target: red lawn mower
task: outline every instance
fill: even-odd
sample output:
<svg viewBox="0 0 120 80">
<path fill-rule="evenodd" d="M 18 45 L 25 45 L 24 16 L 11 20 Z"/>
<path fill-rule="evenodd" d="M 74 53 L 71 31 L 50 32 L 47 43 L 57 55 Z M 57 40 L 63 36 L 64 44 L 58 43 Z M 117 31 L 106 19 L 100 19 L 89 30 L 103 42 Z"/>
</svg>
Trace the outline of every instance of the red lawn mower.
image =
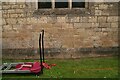
<svg viewBox="0 0 120 80">
<path fill-rule="evenodd" d="M 25 62 L 11 63 L 4 63 L 1 67 L 0 65 L 0 69 L 4 75 L 4 73 L 5 73 L 9 74 L 7 73 L 36 73 L 34 74 L 42 73 L 43 75 L 43 67 L 48 68 L 46 69 L 50 69 L 52 67 L 46 63 L 45 64 L 44 57 L 44 38 L 43 40 L 44 36 L 44 31 L 43 29 L 40 33 L 39 40 L 39 50 L 40 58 L 40 62 Z M 15 69 L 10 69 L 13 68 Z"/>
</svg>

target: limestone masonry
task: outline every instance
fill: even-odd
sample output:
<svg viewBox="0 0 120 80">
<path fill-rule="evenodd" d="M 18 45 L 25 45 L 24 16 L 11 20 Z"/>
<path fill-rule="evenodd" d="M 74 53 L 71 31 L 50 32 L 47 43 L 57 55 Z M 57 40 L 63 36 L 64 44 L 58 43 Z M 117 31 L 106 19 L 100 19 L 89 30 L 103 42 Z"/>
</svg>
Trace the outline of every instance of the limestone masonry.
<svg viewBox="0 0 120 80">
<path fill-rule="evenodd" d="M 88 3 L 86 2 L 87 7 L 80 9 L 53 9 L 48 10 L 50 9 L 43 10 L 45 9 L 39 10 L 36 8 L 37 2 L 1 2 L 0 5 L 0 14 L 2 14 L 1 20 L 0 21 L 2 28 L 2 47 L 3 53 L 2 51 L 3 58 L 18 58 L 16 59 L 23 58 L 25 59 L 30 58 L 39 58 L 38 53 L 39 52 L 38 47 L 38 40 L 40 31 L 43 29 L 45 30 L 45 36 L 44 40 L 45 44 L 45 56 L 48 58 L 77 58 L 89 56 L 93 56 L 93 57 L 97 56 L 114 55 L 118 54 L 118 50 L 117 52 L 118 46 L 118 3 L 108 2 L 104 3 L 100 2 L 92 2 Z"/>
</svg>

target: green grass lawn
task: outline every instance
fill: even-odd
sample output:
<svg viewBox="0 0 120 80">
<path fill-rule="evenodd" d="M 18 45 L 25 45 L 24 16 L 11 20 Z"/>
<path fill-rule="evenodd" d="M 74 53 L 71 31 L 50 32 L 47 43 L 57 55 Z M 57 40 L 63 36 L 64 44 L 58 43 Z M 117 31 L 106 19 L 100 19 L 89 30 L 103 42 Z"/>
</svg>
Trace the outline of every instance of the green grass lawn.
<svg viewBox="0 0 120 80">
<path fill-rule="evenodd" d="M 54 59 L 46 60 L 47 63 L 50 64 L 54 63 L 57 64 L 57 65 L 53 67 L 49 70 L 48 69 L 44 69 L 44 73 L 39 76 L 33 75 L 26 75 L 28 74 L 24 75 L 12 74 L 10 75 L 6 74 L 1 77 L 4 78 L 20 78 L 18 79 L 23 78 L 32 78 L 30 79 L 35 78 L 117 78 L 118 76 L 118 58 L 116 57 L 101 57 L 99 58 L 89 58 L 73 59 Z M 4 60 L 3 62 L 18 62 L 25 61 L 23 62 L 28 61 L 34 61 L 32 60 L 10 60 L 12 61 L 8 60 Z"/>
</svg>

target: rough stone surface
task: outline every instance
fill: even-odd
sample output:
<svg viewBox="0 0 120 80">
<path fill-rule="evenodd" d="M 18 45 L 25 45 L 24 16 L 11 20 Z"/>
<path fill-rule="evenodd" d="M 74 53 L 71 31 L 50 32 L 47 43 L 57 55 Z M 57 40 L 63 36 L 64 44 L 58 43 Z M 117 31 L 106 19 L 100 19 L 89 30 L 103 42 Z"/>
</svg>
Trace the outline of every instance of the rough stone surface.
<svg viewBox="0 0 120 80">
<path fill-rule="evenodd" d="M 12 25 L 4 25 L 3 27 L 4 31 L 8 31 L 12 30 Z"/>
<path fill-rule="evenodd" d="M 0 7 L 0 19 L 1 17 L 0 23 L 1 28 L 0 31 L 2 31 L 2 37 L 3 45 L 2 43 L 3 53 L 5 57 L 7 53 L 10 55 L 6 57 L 8 58 L 13 56 L 9 56 L 11 55 L 20 55 L 19 58 L 30 58 L 38 58 L 38 50 L 39 44 L 38 46 L 39 34 L 42 29 L 46 30 L 45 31 L 45 39 L 44 37 L 45 45 L 45 56 L 48 58 L 79 58 L 83 56 L 90 56 L 107 55 L 110 53 L 117 53 L 118 41 L 118 4 L 116 3 L 97 3 L 99 2 L 93 3 L 89 3 L 88 8 L 78 9 L 49 9 L 36 10 L 36 3 L 26 2 L 14 2 L 8 3 L 10 2 L 4 2 Z"/>
<path fill-rule="evenodd" d="M 101 16 L 99 17 L 98 18 L 98 22 L 99 22 L 103 23 L 101 22 L 107 22 L 107 18 L 105 16 Z"/>
<path fill-rule="evenodd" d="M 0 26 L 2 26 L 3 22 L 2 24 L 2 19 L 0 17 Z"/>
<path fill-rule="evenodd" d="M 2 5 L 0 3 L 0 18 L 2 18 L 2 12 L 3 14 L 2 9 Z"/>
<path fill-rule="evenodd" d="M 89 18 L 89 22 L 97 22 L 97 16 L 90 16 Z"/>
<path fill-rule="evenodd" d="M 6 24 L 12 24 L 10 25 L 17 24 L 17 19 L 11 18 L 7 19 L 6 20 Z"/>
<path fill-rule="evenodd" d="M 100 10 L 95 10 L 95 15 L 97 16 L 102 14 L 102 11 Z"/>
<path fill-rule="evenodd" d="M 85 17 L 80 17 L 80 22 L 88 22 L 89 21 L 88 17 L 83 16 Z"/>
<path fill-rule="evenodd" d="M 107 18 L 107 22 L 118 22 L 118 16 L 111 16 Z"/>
<path fill-rule="evenodd" d="M 108 9 L 108 6 L 110 5 L 101 4 L 100 6 L 99 4 L 99 9 Z"/>
<path fill-rule="evenodd" d="M 0 38 L 2 38 L 2 26 L 0 24 Z"/>
<path fill-rule="evenodd" d="M 74 23 L 74 28 L 87 28 L 92 27 L 92 23 Z"/>
<path fill-rule="evenodd" d="M 100 23 L 100 26 L 98 27 L 105 28 L 110 28 L 111 27 L 110 23 Z"/>
<path fill-rule="evenodd" d="M 111 27 L 115 27 L 118 28 L 118 22 L 114 22 L 116 23 L 111 23 Z"/>
</svg>

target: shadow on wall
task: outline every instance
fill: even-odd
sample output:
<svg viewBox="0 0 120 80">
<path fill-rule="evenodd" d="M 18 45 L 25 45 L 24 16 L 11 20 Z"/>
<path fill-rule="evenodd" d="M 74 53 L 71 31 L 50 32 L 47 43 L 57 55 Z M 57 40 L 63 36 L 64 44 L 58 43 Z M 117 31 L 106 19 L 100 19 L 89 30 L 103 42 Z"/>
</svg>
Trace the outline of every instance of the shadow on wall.
<svg viewBox="0 0 120 80">
<path fill-rule="evenodd" d="M 92 57 L 107 56 L 117 56 L 118 54 L 118 47 L 114 47 L 102 48 L 98 47 L 100 48 L 88 48 L 72 49 L 67 49 L 63 48 L 65 49 L 61 48 L 62 49 L 53 48 L 45 49 L 45 57 L 48 58 L 75 58 L 88 57 Z M 39 50 L 35 49 L 3 49 L 3 54 L 2 52 L 3 59 L 39 59 Z"/>
</svg>

